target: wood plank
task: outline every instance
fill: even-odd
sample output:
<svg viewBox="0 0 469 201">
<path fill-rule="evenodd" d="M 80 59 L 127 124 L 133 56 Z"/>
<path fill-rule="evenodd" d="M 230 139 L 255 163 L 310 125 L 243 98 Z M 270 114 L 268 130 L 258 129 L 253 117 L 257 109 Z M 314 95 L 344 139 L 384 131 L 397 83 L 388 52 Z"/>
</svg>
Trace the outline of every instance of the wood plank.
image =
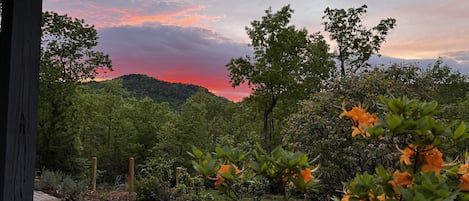
<svg viewBox="0 0 469 201">
<path fill-rule="evenodd" d="M 37 119 L 38 83 L 40 48 L 40 36 L 42 0 L 2 0 L 3 6 L 0 39 L 0 127 L 0 200 L 10 201 L 23 200 L 33 200 L 33 186 L 35 167 Z"/>
</svg>

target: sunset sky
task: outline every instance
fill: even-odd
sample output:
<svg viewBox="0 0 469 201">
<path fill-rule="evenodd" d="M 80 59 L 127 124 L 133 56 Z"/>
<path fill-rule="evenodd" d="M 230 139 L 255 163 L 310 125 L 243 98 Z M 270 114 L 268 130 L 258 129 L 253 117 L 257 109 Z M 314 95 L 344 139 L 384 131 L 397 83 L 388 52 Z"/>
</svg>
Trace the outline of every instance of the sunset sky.
<svg viewBox="0 0 469 201">
<path fill-rule="evenodd" d="M 43 0 L 43 10 L 56 12 L 83 19 L 89 24 L 94 24 L 98 31 L 100 50 L 110 55 L 114 66 L 114 71 L 100 76 L 100 79 L 108 79 L 131 73 L 145 74 L 166 81 L 196 84 L 207 88 L 216 94 L 237 101 L 250 94 L 246 86 L 232 89 L 225 65 L 233 58 L 250 54 L 251 50 L 247 45 L 250 41 L 245 32 L 245 27 L 250 25 L 251 21 L 260 19 L 269 5 L 275 12 L 289 3 L 294 11 L 291 23 L 300 28 L 305 27 L 310 33 L 323 31 L 322 18 L 324 8 L 343 8 L 358 7 L 364 4 L 368 5 L 368 11 L 363 20 L 366 25 L 371 26 L 377 24 L 381 18 L 394 17 L 397 21 L 397 27 L 390 32 L 381 49 L 381 53 L 387 62 L 422 61 L 442 57 L 446 63 L 465 74 L 469 74 L 469 1 L 459 0 L 422 0 L 366 1 L 334 0 L 294 0 L 290 1 L 278 0 L 274 1 L 262 0 L 95 0 Z M 331 47 L 336 46 L 331 42 Z"/>
</svg>

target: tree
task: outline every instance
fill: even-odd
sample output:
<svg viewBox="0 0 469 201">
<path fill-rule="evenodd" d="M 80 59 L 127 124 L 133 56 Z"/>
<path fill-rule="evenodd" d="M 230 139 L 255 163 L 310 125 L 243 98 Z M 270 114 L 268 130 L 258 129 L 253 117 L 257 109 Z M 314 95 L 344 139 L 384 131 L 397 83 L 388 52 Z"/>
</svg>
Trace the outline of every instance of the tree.
<svg viewBox="0 0 469 201">
<path fill-rule="evenodd" d="M 329 31 L 331 40 L 336 41 L 338 46 L 338 53 L 337 57 L 340 65 L 341 75 L 345 77 L 346 71 L 346 66 L 349 66 L 349 73 L 355 73 L 360 69 L 369 65 L 367 62 L 372 55 L 379 52 L 382 43 L 390 30 L 394 28 L 396 24 L 396 20 L 393 18 L 382 19 L 379 24 L 370 29 L 369 29 L 362 25 L 361 16 L 367 12 L 367 6 L 365 5 L 358 8 L 338 9 L 325 8 L 323 19 L 325 19 L 325 31 Z"/>
<path fill-rule="evenodd" d="M 328 52 L 329 48 L 322 37 L 318 34 L 309 35 L 306 29 L 298 29 L 294 26 L 289 24 L 293 11 L 288 4 L 275 14 L 270 8 L 264 12 L 267 14 L 260 20 L 256 20 L 251 23 L 251 27 L 246 27 L 247 33 L 251 40 L 250 46 L 254 48 L 254 53 L 253 57 L 247 56 L 233 59 L 226 65 L 230 72 L 230 81 L 234 88 L 246 82 L 253 91 L 251 97 L 256 102 L 263 112 L 263 129 L 262 134 L 263 146 L 267 151 L 269 146 L 268 124 L 270 116 L 279 101 L 283 99 L 300 99 L 304 98 L 313 91 L 317 90 L 319 82 L 323 79 L 329 77 L 334 64 Z"/>
<path fill-rule="evenodd" d="M 52 12 L 43 13 L 42 25 L 41 64 L 41 75 L 47 73 L 46 69 L 53 68 L 61 72 L 60 80 L 70 80 L 76 82 L 95 78 L 98 69 L 112 69 L 112 65 L 108 55 L 94 49 L 97 44 L 97 32 L 92 25 L 85 24 L 83 19 L 73 19 L 66 15 L 62 15 Z"/>
<path fill-rule="evenodd" d="M 99 69 L 112 69 L 111 61 L 108 56 L 101 52 L 93 50 L 97 43 L 97 33 L 93 26 L 85 24 L 83 20 L 73 19 L 65 15 L 61 15 L 51 12 L 44 12 L 42 20 L 42 29 L 41 58 L 39 81 L 40 88 L 38 126 L 38 167 L 45 167 L 51 169 L 57 169 L 71 173 L 79 173 L 80 169 L 79 160 L 81 156 L 80 141 L 78 134 L 78 126 L 75 122 L 77 118 L 75 110 L 73 106 L 73 100 L 76 98 L 77 84 L 85 80 L 94 78 L 97 74 Z"/>
<path fill-rule="evenodd" d="M 211 94 L 205 89 L 199 89 L 196 93 L 186 100 L 186 102 L 182 105 L 178 128 L 180 128 L 180 132 L 178 138 L 181 144 L 184 149 L 179 150 L 184 154 L 191 150 L 191 146 L 195 146 L 205 150 L 212 150 L 217 144 L 222 136 L 226 134 L 227 121 L 224 116 L 228 101 L 222 99 Z"/>
</svg>

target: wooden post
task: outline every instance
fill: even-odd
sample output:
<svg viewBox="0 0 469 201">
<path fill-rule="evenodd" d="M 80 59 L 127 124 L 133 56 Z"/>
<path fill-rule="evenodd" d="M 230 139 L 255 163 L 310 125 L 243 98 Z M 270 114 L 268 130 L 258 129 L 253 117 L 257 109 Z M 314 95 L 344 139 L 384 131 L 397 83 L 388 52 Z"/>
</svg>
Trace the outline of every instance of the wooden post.
<svg viewBox="0 0 469 201">
<path fill-rule="evenodd" d="M 92 191 L 95 192 L 96 192 L 96 187 L 97 171 L 97 157 L 93 157 L 92 160 L 93 160 L 92 175 Z"/>
<path fill-rule="evenodd" d="M 0 200 L 9 201 L 33 200 L 33 188 L 35 172 L 36 141 L 37 127 L 38 83 L 40 52 L 41 20 L 42 0 L 2 0 L 2 9 L 0 39 L 0 103 L 0 147 Z"/>
<path fill-rule="evenodd" d="M 133 193 L 134 183 L 134 158 L 132 157 L 130 158 L 129 159 L 129 182 L 128 180 L 129 186 L 129 194 L 132 194 Z"/>
</svg>

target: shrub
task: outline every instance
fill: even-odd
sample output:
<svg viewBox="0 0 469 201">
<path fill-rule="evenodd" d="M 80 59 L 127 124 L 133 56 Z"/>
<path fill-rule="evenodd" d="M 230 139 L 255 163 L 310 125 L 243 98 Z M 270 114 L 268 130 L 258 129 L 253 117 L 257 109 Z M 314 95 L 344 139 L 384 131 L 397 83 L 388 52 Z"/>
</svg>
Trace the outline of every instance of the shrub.
<svg viewBox="0 0 469 201">
<path fill-rule="evenodd" d="M 88 186 L 86 185 L 88 182 L 81 180 L 75 180 L 69 175 L 65 175 L 59 171 L 55 171 L 43 170 L 41 176 L 37 189 L 47 192 L 60 197 L 63 197 L 68 200 L 81 200 L 81 196 L 87 190 Z"/>
<path fill-rule="evenodd" d="M 55 191 L 59 189 L 62 182 L 64 176 L 63 173 L 62 173 L 58 171 L 53 171 L 43 170 L 41 176 L 41 178 L 39 184 L 39 189 L 37 190 L 44 190 L 48 191 L 50 190 Z"/>
<path fill-rule="evenodd" d="M 401 153 L 399 168 L 379 167 L 375 169 L 376 174 L 371 175 L 367 173 L 359 174 L 350 182 L 345 184 L 346 190 L 341 201 L 356 200 L 403 201 L 438 200 L 469 200 L 469 165 L 467 158 L 459 161 L 455 160 L 451 163 L 445 164 L 442 153 L 453 148 L 459 143 L 469 138 L 467 127 L 464 122 L 445 125 L 434 116 L 438 111 L 436 102 L 429 103 L 407 98 L 388 98 L 380 97 L 382 103 L 386 113 L 378 125 L 372 125 L 366 129 L 359 131 L 375 140 L 381 139 L 385 134 L 398 138 L 411 138 L 409 144 L 397 150 Z M 347 117 L 351 119 L 354 126 L 360 125 L 368 119 L 361 115 L 354 115 L 349 111 L 345 111 Z"/>
</svg>

